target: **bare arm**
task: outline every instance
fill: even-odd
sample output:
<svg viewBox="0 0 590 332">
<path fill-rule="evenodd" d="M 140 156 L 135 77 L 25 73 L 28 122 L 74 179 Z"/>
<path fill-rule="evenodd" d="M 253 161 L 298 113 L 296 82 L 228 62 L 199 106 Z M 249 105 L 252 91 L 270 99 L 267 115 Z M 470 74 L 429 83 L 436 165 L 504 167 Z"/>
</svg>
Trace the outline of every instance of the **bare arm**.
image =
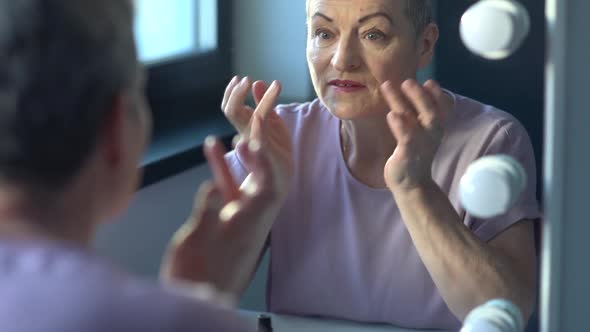
<svg viewBox="0 0 590 332">
<path fill-rule="evenodd" d="M 462 222 L 446 196 L 436 184 L 429 186 L 415 189 L 410 192 L 396 192 L 394 195 L 414 244 L 420 256 L 442 296 L 453 313 L 461 320 L 475 307 L 491 299 L 502 298 L 510 300 L 520 308 L 526 320 L 531 315 L 536 297 L 536 259 L 534 247 L 533 222 L 525 220 L 520 221 L 497 236 L 488 243 L 484 243 L 470 230 Z"/>
<path fill-rule="evenodd" d="M 536 262 L 532 222 L 522 221 L 509 228 L 488 243 L 484 243 L 464 225 L 446 195 L 433 180 L 431 174 L 432 162 L 443 136 L 447 112 L 453 105 L 436 82 L 430 81 L 423 86 L 411 79 L 402 84 L 401 90 L 387 82 L 382 86 L 382 92 L 391 109 L 387 121 L 397 141 L 397 147 L 385 166 L 384 173 L 385 180 L 397 203 L 417 251 L 446 303 L 454 314 L 461 320 L 475 307 L 493 298 L 507 298 L 519 306 L 526 319 L 530 316 L 536 295 Z"/>
</svg>

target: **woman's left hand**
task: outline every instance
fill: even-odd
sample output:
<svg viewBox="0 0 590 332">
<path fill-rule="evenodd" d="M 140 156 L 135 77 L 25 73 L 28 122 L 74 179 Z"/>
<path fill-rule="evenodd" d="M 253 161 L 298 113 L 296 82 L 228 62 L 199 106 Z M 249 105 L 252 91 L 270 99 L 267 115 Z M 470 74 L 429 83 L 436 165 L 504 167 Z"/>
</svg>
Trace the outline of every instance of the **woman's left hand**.
<svg viewBox="0 0 590 332">
<path fill-rule="evenodd" d="M 384 169 L 385 182 L 391 191 L 409 190 L 431 183 L 432 179 L 431 170 L 433 160 L 437 150 L 441 143 L 444 133 L 445 123 L 451 104 L 438 84 L 431 80 L 427 82 L 422 87 L 415 79 L 409 79 L 402 84 L 401 88 L 395 87 L 388 81 L 381 86 L 382 93 L 391 110 L 387 116 L 387 122 L 397 142 L 397 146 L 392 155 L 387 162 Z"/>
</svg>

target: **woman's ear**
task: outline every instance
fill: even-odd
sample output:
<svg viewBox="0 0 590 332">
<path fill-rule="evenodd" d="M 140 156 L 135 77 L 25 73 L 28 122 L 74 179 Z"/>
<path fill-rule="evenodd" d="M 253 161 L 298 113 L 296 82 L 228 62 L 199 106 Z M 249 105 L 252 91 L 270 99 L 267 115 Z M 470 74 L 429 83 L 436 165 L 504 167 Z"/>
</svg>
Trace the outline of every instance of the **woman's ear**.
<svg viewBox="0 0 590 332">
<path fill-rule="evenodd" d="M 121 92 L 113 97 L 108 109 L 107 114 L 100 129 L 98 144 L 100 151 L 107 166 L 117 168 L 124 158 L 126 146 L 125 138 L 125 134 L 127 123 L 129 116 L 129 106 L 128 97 Z"/>
<path fill-rule="evenodd" d="M 430 64 L 434 56 L 435 51 L 435 47 L 439 37 L 439 30 L 438 26 L 434 23 L 430 23 L 424 30 L 417 40 L 417 44 L 419 55 L 419 69 L 423 69 Z"/>
</svg>

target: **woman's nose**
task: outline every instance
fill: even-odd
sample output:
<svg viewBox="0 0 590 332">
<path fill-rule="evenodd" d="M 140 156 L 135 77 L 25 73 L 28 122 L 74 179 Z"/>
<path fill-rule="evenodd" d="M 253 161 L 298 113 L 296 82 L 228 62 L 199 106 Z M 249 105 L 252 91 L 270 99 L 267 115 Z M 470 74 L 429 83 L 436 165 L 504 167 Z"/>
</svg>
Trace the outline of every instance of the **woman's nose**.
<svg viewBox="0 0 590 332">
<path fill-rule="evenodd" d="M 351 71 L 356 69 L 361 66 L 361 58 L 359 52 L 359 46 L 353 41 L 348 38 L 344 38 L 339 41 L 332 60 L 332 64 L 336 70 L 341 71 Z"/>
</svg>

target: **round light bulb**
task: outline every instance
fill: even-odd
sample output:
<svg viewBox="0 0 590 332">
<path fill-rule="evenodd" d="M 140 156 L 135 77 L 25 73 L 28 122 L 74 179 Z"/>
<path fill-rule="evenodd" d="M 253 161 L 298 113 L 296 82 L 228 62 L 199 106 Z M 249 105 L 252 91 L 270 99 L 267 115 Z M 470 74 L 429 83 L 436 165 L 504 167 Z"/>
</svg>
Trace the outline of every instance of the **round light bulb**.
<svg viewBox="0 0 590 332">
<path fill-rule="evenodd" d="M 461 19 L 460 28 L 460 34 L 463 41 L 466 46 L 470 51 L 487 59 L 496 60 L 506 58 L 515 52 L 520 46 L 528 34 L 530 29 L 530 18 L 528 12 L 524 6 L 518 2 L 513 0 L 482 0 L 471 6 L 464 14 Z"/>
<path fill-rule="evenodd" d="M 477 160 L 469 166 L 460 181 L 459 188 L 460 201 L 467 212 L 476 217 L 483 218 L 489 218 L 501 215 L 507 212 L 520 197 L 526 186 L 526 174 L 523 167 L 515 160 L 512 157 L 504 155 L 495 155 L 481 158 Z"/>
<path fill-rule="evenodd" d="M 525 326 L 522 314 L 519 308 L 510 301 L 503 299 L 496 299 L 487 302 L 482 305 L 477 307 L 470 312 L 465 319 L 464 324 L 460 332 L 522 332 Z"/>
</svg>

